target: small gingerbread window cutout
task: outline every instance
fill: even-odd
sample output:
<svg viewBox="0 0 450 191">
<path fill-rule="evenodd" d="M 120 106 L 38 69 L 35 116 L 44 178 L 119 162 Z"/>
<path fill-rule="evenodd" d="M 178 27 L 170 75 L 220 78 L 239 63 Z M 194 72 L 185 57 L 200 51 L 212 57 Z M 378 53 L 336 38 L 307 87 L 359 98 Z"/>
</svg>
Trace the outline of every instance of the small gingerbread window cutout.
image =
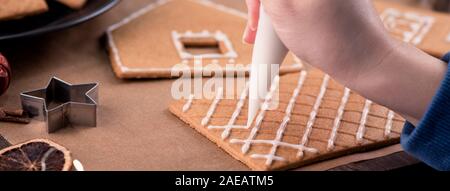
<svg viewBox="0 0 450 191">
<path fill-rule="evenodd" d="M 176 32 L 178 31 L 173 31 L 172 34 L 173 41 L 179 55 L 183 60 L 189 59 L 193 59 L 196 57 L 204 59 L 221 59 L 219 58 L 233 59 L 237 57 L 237 54 L 232 45 L 226 34 L 219 31 L 212 33 L 208 31 L 204 31 L 197 33 L 189 31 L 182 33 Z"/>
</svg>

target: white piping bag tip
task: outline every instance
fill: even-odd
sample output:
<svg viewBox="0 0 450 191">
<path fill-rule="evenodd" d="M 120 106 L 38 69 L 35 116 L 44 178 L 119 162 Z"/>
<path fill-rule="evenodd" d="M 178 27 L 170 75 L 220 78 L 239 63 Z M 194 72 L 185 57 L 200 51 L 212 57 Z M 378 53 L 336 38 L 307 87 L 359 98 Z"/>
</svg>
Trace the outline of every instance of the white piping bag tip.
<svg viewBox="0 0 450 191">
<path fill-rule="evenodd" d="M 247 125 L 251 125 L 256 116 L 261 108 L 262 102 L 268 92 L 270 87 L 271 87 L 273 78 L 278 75 L 278 67 L 283 61 L 287 54 L 288 50 L 279 38 L 275 31 L 268 15 L 264 11 L 263 7 L 261 5 L 260 12 L 260 18 L 252 55 L 252 63 L 250 67 L 249 99 L 248 118 Z M 276 64 L 276 68 L 272 66 Z"/>
</svg>

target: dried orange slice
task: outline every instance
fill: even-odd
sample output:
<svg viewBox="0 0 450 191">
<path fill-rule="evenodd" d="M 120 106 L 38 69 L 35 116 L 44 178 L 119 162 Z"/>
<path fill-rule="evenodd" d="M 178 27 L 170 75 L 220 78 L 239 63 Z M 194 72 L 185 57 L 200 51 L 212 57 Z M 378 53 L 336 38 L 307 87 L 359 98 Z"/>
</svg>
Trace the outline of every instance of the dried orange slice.
<svg viewBox="0 0 450 191">
<path fill-rule="evenodd" d="M 27 142 L 12 146 L 6 148 L 0 151 L 0 171 L 67 171 L 71 169 L 72 163 L 71 155 L 69 151 L 65 148 L 49 140 L 41 139 L 36 139 Z"/>
</svg>

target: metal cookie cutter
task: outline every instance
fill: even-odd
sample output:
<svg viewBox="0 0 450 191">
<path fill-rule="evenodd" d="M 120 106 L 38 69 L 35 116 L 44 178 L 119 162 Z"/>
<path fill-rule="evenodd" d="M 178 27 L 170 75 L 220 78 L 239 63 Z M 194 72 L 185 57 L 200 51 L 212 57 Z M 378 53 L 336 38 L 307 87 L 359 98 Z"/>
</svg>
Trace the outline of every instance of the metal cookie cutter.
<svg viewBox="0 0 450 191">
<path fill-rule="evenodd" d="M 53 77 L 49 82 L 46 88 L 25 92 L 20 94 L 23 110 L 27 112 L 31 117 L 35 117 L 46 122 L 48 133 L 52 133 L 70 124 L 75 125 L 95 127 L 97 122 L 96 118 L 97 114 L 98 94 L 98 83 L 80 84 L 72 85 L 55 77 Z"/>
</svg>

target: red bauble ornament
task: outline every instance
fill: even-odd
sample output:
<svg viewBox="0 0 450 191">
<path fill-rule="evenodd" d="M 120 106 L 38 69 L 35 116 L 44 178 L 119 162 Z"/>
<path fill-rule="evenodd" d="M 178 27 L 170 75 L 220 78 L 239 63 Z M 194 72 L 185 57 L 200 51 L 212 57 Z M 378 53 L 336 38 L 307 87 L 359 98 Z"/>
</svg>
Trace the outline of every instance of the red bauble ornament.
<svg viewBox="0 0 450 191">
<path fill-rule="evenodd" d="M 9 86 L 11 78 L 11 70 L 9 65 L 5 57 L 0 53 L 0 95 L 2 95 L 6 91 Z"/>
</svg>

